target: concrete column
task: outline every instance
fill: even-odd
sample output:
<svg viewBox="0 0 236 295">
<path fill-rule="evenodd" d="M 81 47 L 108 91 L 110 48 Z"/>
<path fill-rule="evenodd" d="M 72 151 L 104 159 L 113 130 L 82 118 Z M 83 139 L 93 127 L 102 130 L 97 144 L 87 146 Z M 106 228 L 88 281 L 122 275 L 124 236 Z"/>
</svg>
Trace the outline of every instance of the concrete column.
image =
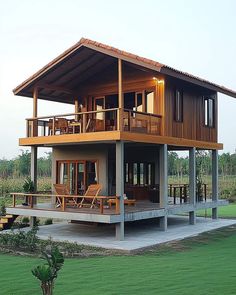
<svg viewBox="0 0 236 295">
<path fill-rule="evenodd" d="M 212 201 L 218 202 L 218 151 L 216 150 L 212 150 Z M 216 207 L 214 208 L 212 208 L 212 217 L 213 219 L 217 219 L 218 217 L 218 208 Z"/>
<path fill-rule="evenodd" d="M 120 222 L 116 224 L 116 239 L 119 240 L 124 240 L 124 142 L 122 141 L 117 141 L 116 144 L 116 195 L 121 197 L 120 198 Z"/>
<path fill-rule="evenodd" d="M 166 209 L 168 204 L 168 167 L 167 163 L 168 155 L 167 144 L 164 144 L 160 146 L 159 158 L 160 178 L 160 207 Z M 160 219 L 160 227 L 162 230 L 166 230 L 167 228 L 167 209 L 165 214 L 165 216 L 161 218 Z"/>
<path fill-rule="evenodd" d="M 195 208 L 196 204 L 196 155 L 196 148 L 194 147 L 189 149 L 189 192 L 190 204 L 194 206 Z M 193 225 L 194 224 L 196 223 L 196 213 L 195 211 L 191 211 L 190 213 L 189 211 L 189 223 Z"/>
<path fill-rule="evenodd" d="M 37 148 L 38 150 L 37 146 L 32 146 L 31 149 L 31 180 L 33 181 L 34 185 L 34 192 L 37 192 Z M 31 216 L 30 219 L 30 226 L 33 227 L 35 225 L 36 219 L 35 217 Z M 36 198 L 33 198 L 33 204 L 36 204 L 37 202 Z"/>
</svg>

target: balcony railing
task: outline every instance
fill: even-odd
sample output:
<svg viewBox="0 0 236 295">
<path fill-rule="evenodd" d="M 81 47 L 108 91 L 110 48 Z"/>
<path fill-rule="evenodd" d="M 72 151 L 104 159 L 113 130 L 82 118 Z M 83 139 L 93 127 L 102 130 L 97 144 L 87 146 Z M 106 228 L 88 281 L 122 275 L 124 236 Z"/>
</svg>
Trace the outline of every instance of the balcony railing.
<svg viewBox="0 0 236 295">
<path fill-rule="evenodd" d="M 161 135 L 161 116 L 157 115 L 139 112 L 125 109 L 121 112 L 121 110 L 117 108 L 107 109 L 97 111 L 93 111 L 77 113 L 72 113 L 52 116 L 48 116 L 26 119 L 27 123 L 26 130 L 27 128 L 27 137 L 47 136 L 67 134 L 77 134 L 93 132 L 110 131 L 114 131 L 122 129 L 125 131 Z"/>
</svg>

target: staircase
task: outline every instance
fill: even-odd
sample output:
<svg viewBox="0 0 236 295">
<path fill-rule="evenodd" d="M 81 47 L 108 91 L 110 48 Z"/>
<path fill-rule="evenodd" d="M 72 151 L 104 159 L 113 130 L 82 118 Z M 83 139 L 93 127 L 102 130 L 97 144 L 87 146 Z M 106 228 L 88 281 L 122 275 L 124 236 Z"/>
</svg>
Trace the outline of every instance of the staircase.
<svg viewBox="0 0 236 295">
<path fill-rule="evenodd" d="M 13 223 L 18 216 L 19 215 L 6 215 L 4 216 L 0 216 L 0 231 L 3 230 L 10 229 L 13 224 Z"/>
</svg>

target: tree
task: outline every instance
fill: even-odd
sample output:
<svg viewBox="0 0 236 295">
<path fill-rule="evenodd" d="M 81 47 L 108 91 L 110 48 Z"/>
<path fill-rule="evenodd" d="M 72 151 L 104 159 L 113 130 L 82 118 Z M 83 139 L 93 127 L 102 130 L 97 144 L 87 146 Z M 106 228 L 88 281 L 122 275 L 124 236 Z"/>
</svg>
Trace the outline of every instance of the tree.
<svg viewBox="0 0 236 295">
<path fill-rule="evenodd" d="M 46 261 L 46 263 L 38 266 L 32 270 L 32 273 L 37 279 L 41 281 L 41 287 L 43 294 L 44 295 L 52 295 L 55 281 L 56 277 L 57 278 L 59 270 L 61 269 L 64 263 L 64 259 L 63 255 L 59 250 L 57 247 L 53 247 L 49 253 L 45 252 L 42 253 L 43 257 Z"/>
</svg>

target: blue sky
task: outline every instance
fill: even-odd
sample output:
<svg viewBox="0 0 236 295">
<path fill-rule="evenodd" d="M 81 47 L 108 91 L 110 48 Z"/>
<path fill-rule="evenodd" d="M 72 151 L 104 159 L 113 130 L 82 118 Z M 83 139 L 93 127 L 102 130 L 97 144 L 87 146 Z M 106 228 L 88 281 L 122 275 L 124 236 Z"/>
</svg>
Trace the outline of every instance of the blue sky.
<svg viewBox="0 0 236 295">
<path fill-rule="evenodd" d="M 195 1 L 153 0 L 139 1 L 107 1 L 103 0 L 95 1 L 79 1 L 68 0 L 64 1 L 44 0 L 38 1 L 30 0 L 0 1 L 0 34 L 1 38 L 0 55 L 0 128 L 1 143 L 0 148 L 0 158 L 11 158 L 19 153 L 18 138 L 25 136 L 25 118 L 32 117 L 32 102 L 30 98 L 13 97 L 12 89 L 52 59 L 75 43 L 82 37 L 90 38 L 158 61 L 236 90 L 236 40 L 235 36 L 236 26 L 236 1 L 231 0 L 219 1 L 215 0 Z M 219 95 L 219 142 L 224 142 L 224 151 L 234 152 L 236 148 L 236 100 L 223 95 Z M 71 106 L 50 103 L 40 102 L 39 107 L 39 115 L 62 113 L 73 110 Z"/>
</svg>

